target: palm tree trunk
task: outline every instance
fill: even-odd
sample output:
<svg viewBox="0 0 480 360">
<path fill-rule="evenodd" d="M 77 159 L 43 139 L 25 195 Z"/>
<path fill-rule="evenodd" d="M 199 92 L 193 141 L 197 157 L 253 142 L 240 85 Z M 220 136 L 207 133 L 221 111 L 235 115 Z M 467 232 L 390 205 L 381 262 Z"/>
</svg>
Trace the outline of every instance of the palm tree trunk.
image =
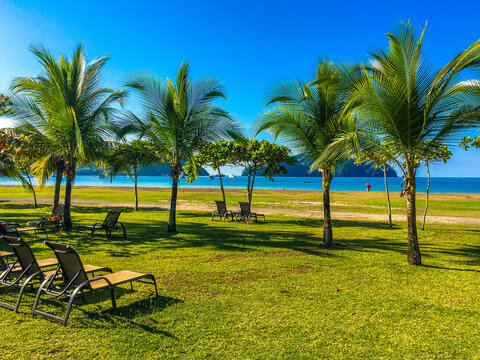
<svg viewBox="0 0 480 360">
<path fill-rule="evenodd" d="M 421 265 L 421 255 L 418 242 L 418 238 L 416 222 L 416 193 L 415 174 L 411 174 L 407 181 L 406 186 L 407 210 L 407 226 L 408 230 L 407 245 L 407 259 L 409 265 Z"/>
<path fill-rule="evenodd" d="M 383 165 L 384 178 L 386 193 L 387 203 L 388 213 L 389 227 L 393 227 L 392 220 L 391 204 L 390 202 L 389 191 L 388 187 L 387 174 L 386 166 L 384 163 Z"/>
<path fill-rule="evenodd" d="M 171 192 L 171 197 L 170 210 L 169 221 L 167 231 L 170 232 L 176 232 L 176 206 L 177 200 L 178 186 L 179 174 L 178 165 L 176 165 L 173 169 L 171 175 L 172 173 L 172 180 L 173 180 Z"/>
<path fill-rule="evenodd" d="M 429 198 L 430 179 L 429 163 L 427 161 L 426 163 L 427 172 L 428 178 L 427 182 L 426 199 L 426 203 L 424 212 L 423 217 L 422 226 L 422 230 L 424 230 L 425 226 L 427 211 L 428 210 Z"/>
<path fill-rule="evenodd" d="M 223 198 L 223 200 L 225 204 L 226 207 L 226 198 L 224 189 L 222 176 L 221 172 L 220 167 L 217 168 L 220 181 L 220 185 Z"/>
<path fill-rule="evenodd" d="M 59 204 L 60 200 L 61 183 L 64 169 L 63 168 L 63 163 L 64 162 L 60 161 L 55 165 L 57 166 L 56 173 L 55 189 L 54 193 L 54 197 L 53 208 L 52 213 Z"/>
<path fill-rule="evenodd" d="M 134 166 L 134 183 L 135 201 L 135 211 L 138 211 L 138 173 L 137 166 Z"/>
<path fill-rule="evenodd" d="M 331 219 L 330 200 L 330 187 L 332 175 L 328 169 L 323 169 L 322 185 L 323 191 L 323 200 L 324 220 L 323 241 L 326 246 L 331 246 L 333 243 L 333 236 Z"/>
<path fill-rule="evenodd" d="M 75 177 L 75 167 L 68 164 L 66 167 L 66 185 L 65 190 L 64 209 L 63 230 L 67 231 L 72 229 L 72 223 L 70 211 L 71 203 L 72 183 Z"/>
<path fill-rule="evenodd" d="M 34 207 L 37 208 L 38 206 L 37 202 L 36 193 L 34 187 L 32 183 L 31 177 L 29 171 L 26 172 L 26 173 L 28 180 L 28 185 L 30 189 L 32 192 L 34 200 Z"/>
</svg>

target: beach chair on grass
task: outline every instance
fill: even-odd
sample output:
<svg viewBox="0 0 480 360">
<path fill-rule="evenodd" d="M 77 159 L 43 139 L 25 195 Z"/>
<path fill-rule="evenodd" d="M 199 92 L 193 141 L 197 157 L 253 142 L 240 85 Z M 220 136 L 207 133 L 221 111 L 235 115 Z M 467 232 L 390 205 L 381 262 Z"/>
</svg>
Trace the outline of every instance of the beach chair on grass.
<svg viewBox="0 0 480 360">
<path fill-rule="evenodd" d="M 112 236 L 112 232 L 116 232 L 118 229 L 118 225 L 120 225 L 123 231 L 123 238 L 127 238 L 125 226 L 120 222 L 118 220 L 120 216 L 124 209 L 110 210 L 105 219 L 103 223 L 96 223 L 92 225 L 81 225 L 77 227 L 77 232 L 83 229 L 87 229 L 91 231 L 91 237 L 94 237 L 95 230 L 104 230 L 106 234 L 107 239 L 110 239 Z"/>
<path fill-rule="evenodd" d="M 215 210 L 212 214 L 212 222 L 214 219 L 214 217 L 219 217 L 225 221 L 227 217 L 229 217 L 231 216 L 233 222 L 233 217 L 234 215 L 232 211 L 228 211 L 226 207 L 226 205 L 224 201 L 215 201 L 217 206 L 217 210 Z"/>
<path fill-rule="evenodd" d="M 250 222 L 253 218 L 256 224 L 258 221 L 258 217 L 263 217 L 263 218 L 265 222 L 265 216 L 266 215 L 253 212 L 252 213 L 248 202 L 239 202 L 240 208 L 240 209 L 236 214 L 235 218 L 235 222 L 242 221 L 246 222 L 248 225 Z"/>
<path fill-rule="evenodd" d="M 13 253 L 5 251 L 0 251 L 0 272 L 7 270 L 11 262 L 11 260 L 10 260 L 14 255 Z M 0 273 L 0 277 L 1 279 L 1 275 Z"/>
<path fill-rule="evenodd" d="M 45 214 L 41 220 L 37 220 L 31 221 L 26 223 L 26 226 L 35 226 L 44 228 L 47 226 L 54 226 L 58 230 L 61 228 L 63 220 L 64 208 L 63 204 L 58 204 L 53 210 L 51 216 L 46 215 Z"/>
<path fill-rule="evenodd" d="M 7 236 L 1 236 L 0 238 L 7 242 L 12 249 L 16 259 L 13 263 L 7 264 L 7 268 L 0 276 L 0 285 L 9 288 L 15 286 L 20 288 L 16 304 L 12 305 L 4 302 L 0 302 L 0 306 L 17 312 L 20 305 L 23 294 L 26 287 L 41 283 L 45 280 L 52 276 L 58 277 L 62 275 L 58 271 L 58 262 L 56 258 L 37 260 L 34 255 L 29 245 L 19 238 Z M 90 265 L 85 265 L 85 272 L 94 275 L 100 272 L 113 272 L 109 267 L 101 267 Z"/>
<path fill-rule="evenodd" d="M 20 233 L 25 233 L 30 231 L 34 231 L 35 236 L 38 236 L 38 232 L 41 232 L 45 234 L 46 238 L 47 239 L 48 239 L 48 235 L 46 231 L 47 230 L 42 227 L 38 226 L 29 226 L 21 227 L 18 223 L 12 222 L 1 222 L 0 225 L 0 235 L 15 235 L 16 237 L 20 237 Z"/>
<path fill-rule="evenodd" d="M 44 280 L 39 289 L 32 310 L 32 316 L 39 315 L 51 320 L 66 325 L 70 314 L 73 302 L 77 296 L 101 290 L 109 290 L 113 309 L 116 309 L 115 293 L 114 291 L 115 287 L 129 282 L 133 290 L 133 282 L 142 282 L 154 285 L 156 297 L 158 294 L 156 282 L 154 275 L 134 272 L 125 270 L 109 274 L 88 279 L 86 274 L 86 270 L 78 254 L 70 246 L 56 243 L 46 242 L 44 243 L 54 251 L 60 265 L 59 270 L 62 274 L 61 278 L 54 276 L 48 279 Z M 42 294 L 58 297 L 63 296 L 67 297 L 69 301 L 63 318 L 37 310 L 40 298 Z"/>
</svg>

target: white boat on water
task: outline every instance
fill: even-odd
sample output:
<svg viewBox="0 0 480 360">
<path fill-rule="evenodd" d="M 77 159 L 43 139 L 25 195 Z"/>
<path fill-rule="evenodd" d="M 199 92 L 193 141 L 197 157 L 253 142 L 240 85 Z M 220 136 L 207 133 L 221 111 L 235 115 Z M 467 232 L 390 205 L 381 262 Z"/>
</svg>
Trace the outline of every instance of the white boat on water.
<svg viewBox="0 0 480 360">
<path fill-rule="evenodd" d="M 235 175 L 231 174 L 230 175 L 229 173 L 228 178 L 235 178 Z"/>
</svg>

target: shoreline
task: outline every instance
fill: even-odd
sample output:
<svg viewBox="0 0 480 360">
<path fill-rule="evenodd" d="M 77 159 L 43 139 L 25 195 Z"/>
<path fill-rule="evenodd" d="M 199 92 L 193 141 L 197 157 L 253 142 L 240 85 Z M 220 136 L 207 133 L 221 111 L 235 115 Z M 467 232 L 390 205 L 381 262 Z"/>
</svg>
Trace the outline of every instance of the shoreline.
<svg viewBox="0 0 480 360">
<path fill-rule="evenodd" d="M 272 189 L 267 189 L 259 188 L 254 190 L 255 193 L 264 192 L 292 193 L 305 194 L 312 193 L 317 194 L 322 192 L 322 189 Z M 133 191 L 135 186 L 99 186 L 93 185 L 89 186 L 85 185 L 73 186 L 73 189 L 91 189 L 119 191 Z M 220 187 L 180 187 L 179 185 L 178 192 L 186 192 L 213 193 L 220 192 Z M 430 189 L 430 195 L 439 196 L 462 196 L 477 197 L 480 201 L 480 193 L 458 192 L 435 192 Z M 331 193 L 350 193 L 367 195 L 368 194 L 376 195 L 381 194 L 385 194 L 385 191 L 374 190 L 369 192 L 356 190 L 330 190 Z M 161 192 L 170 191 L 171 187 L 140 187 L 139 185 L 138 190 L 144 192 Z M 246 189 L 240 188 L 225 188 L 225 191 L 228 192 L 237 194 L 246 192 Z M 0 184 L 0 189 L 2 188 L 23 189 L 22 185 L 7 185 Z M 38 187 L 38 189 L 53 189 L 54 185 L 45 185 L 42 187 Z M 390 190 L 390 196 L 394 195 L 401 192 L 396 190 Z M 426 194 L 425 192 L 417 191 L 416 194 Z M 65 185 L 62 185 L 61 189 L 65 189 Z"/>
</svg>

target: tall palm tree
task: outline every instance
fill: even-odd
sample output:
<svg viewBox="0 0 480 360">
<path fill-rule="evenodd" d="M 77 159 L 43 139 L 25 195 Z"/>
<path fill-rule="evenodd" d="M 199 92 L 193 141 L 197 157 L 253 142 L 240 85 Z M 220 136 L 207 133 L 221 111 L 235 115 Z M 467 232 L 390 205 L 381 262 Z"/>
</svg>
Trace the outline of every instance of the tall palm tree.
<svg viewBox="0 0 480 360">
<path fill-rule="evenodd" d="M 43 68 L 42 74 L 34 78 L 17 78 L 13 85 L 13 90 L 20 94 L 12 99 L 14 111 L 13 115 L 21 125 L 28 126 L 38 134 L 43 134 L 37 139 L 43 155 L 34 165 L 37 177 L 42 178 L 49 165 L 54 161 L 63 161 L 64 171 L 66 175 L 66 182 L 64 206 L 64 229 L 69 230 L 72 226 L 70 212 L 72 185 L 76 175 L 76 170 L 79 164 L 87 163 L 97 159 L 105 145 L 103 137 L 104 132 L 104 126 L 115 111 L 114 102 L 120 103 L 126 92 L 101 87 L 101 72 L 109 58 L 103 57 L 87 63 L 81 44 L 77 46 L 71 58 L 61 56 L 57 61 L 48 50 L 40 46 L 35 46 L 31 48 L 32 53 L 37 57 Z"/>
<path fill-rule="evenodd" d="M 423 56 L 422 47 L 426 25 L 420 37 L 416 36 L 414 28 L 410 22 L 401 23 L 394 34 L 388 34 L 390 48 L 371 54 L 373 58 L 370 64 L 362 67 L 363 76 L 359 79 L 352 94 L 351 102 L 358 106 L 359 122 L 362 131 L 358 136 L 364 140 L 357 142 L 367 148 L 382 147 L 382 143 L 387 143 L 391 146 L 390 153 L 392 159 L 402 171 L 406 184 L 402 192 L 407 202 L 408 243 L 407 250 L 408 264 L 421 265 L 421 255 L 417 236 L 416 213 L 416 173 L 424 152 L 429 152 L 429 147 L 459 143 L 459 134 L 480 120 L 480 83 L 478 79 L 468 80 L 464 77 L 468 71 L 480 69 L 480 39 L 475 42 L 456 56 L 439 71 L 434 71 Z M 340 137 L 334 147 L 346 149 Z M 343 138 L 350 139 L 351 133 Z"/>
<path fill-rule="evenodd" d="M 154 76 L 138 76 L 129 86 L 138 90 L 144 109 L 144 116 L 133 121 L 143 139 L 150 141 L 171 169 L 172 184 L 168 232 L 176 232 L 176 208 L 178 181 L 182 171 L 182 161 L 186 161 L 195 166 L 195 152 L 202 141 L 214 141 L 228 137 L 231 133 L 236 131 L 236 127 L 227 112 L 216 106 L 213 102 L 219 98 L 226 98 L 223 86 L 217 80 L 209 79 L 192 82 L 189 76 L 189 63 L 182 63 L 179 69 L 176 82 L 172 83 L 168 78 L 163 82 Z"/>
<path fill-rule="evenodd" d="M 316 80 L 310 84 L 306 84 L 296 81 L 281 82 L 274 87 L 272 96 L 266 105 L 275 104 L 275 106 L 263 114 L 260 118 L 257 125 L 257 133 L 268 129 L 276 138 L 281 136 L 293 149 L 295 153 L 303 155 L 303 160 L 312 164 L 310 171 L 319 170 L 322 174 L 324 222 L 323 241 L 327 246 L 331 246 L 333 242 L 330 205 L 330 187 L 336 165 L 347 158 L 340 153 L 335 156 L 329 156 L 327 160 L 322 160 L 321 156 L 326 152 L 331 142 L 344 133 L 349 133 L 355 129 L 356 123 L 351 111 L 345 107 L 348 97 L 348 92 L 355 78 L 354 67 L 346 65 L 337 65 L 327 60 L 320 60 L 316 70 Z"/>
</svg>

